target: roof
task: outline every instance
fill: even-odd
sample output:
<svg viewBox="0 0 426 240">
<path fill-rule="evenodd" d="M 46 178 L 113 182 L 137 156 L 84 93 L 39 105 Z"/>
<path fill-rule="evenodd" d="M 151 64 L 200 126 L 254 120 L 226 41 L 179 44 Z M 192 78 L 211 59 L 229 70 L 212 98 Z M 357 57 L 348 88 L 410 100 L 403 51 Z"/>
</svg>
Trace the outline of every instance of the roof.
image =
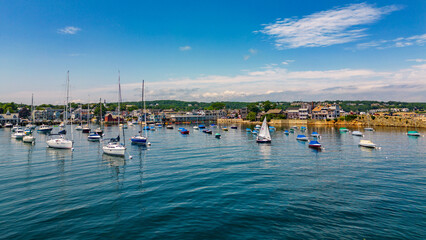
<svg viewBox="0 0 426 240">
<path fill-rule="evenodd" d="M 316 106 L 312 111 L 313 112 L 318 112 L 322 110 L 323 106 L 319 105 L 320 106 Z"/>
<path fill-rule="evenodd" d="M 283 113 L 283 110 L 281 109 L 271 109 L 265 114 L 279 114 Z"/>
</svg>

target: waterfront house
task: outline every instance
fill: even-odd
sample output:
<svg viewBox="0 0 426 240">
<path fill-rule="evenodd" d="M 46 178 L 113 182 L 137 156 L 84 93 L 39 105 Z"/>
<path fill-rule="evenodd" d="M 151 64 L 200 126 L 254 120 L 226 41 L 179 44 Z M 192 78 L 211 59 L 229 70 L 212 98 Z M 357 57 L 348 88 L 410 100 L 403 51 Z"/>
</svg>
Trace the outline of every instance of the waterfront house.
<svg viewBox="0 0 426 240">
<path fill-rule="evenodd" d="M 299 119 L 299 107 L 289 107 L 291 108 L 287 108 L 286 111 L 287 119 Z"/>
</svg>

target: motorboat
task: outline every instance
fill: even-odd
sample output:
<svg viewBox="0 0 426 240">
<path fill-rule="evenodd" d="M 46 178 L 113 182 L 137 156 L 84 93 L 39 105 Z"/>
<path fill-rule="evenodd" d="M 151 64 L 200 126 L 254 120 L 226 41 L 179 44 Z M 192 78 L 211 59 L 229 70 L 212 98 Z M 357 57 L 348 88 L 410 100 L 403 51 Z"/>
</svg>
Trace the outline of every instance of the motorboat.
<svg viewBox="0 0 426 240">
<path fill-rule="evenodd" d="M 18 128 L 12 135 L 11 137 L 17 139 L 23 139 L 24 136 L 26 136 L 26 134 L 22 128 Z"/>
<path fill-rule="evenodd" d="M 368 140 L 360 140 L 359 145 L 359 146 L 364 147 L 372 148 L 376 148 L 376 143 L 375 145 L 372 141 Z"/>
<path fill-rule="evenodd" d="M 37 130 L 37 132 L 47 134 L 45 133 L 49 133 L 51 132 L 53 128 L 49 126 L 43 124 L 43 125 L 40 126 Z"/>
<path fill-rule="evenodd" d="M 95 133 L 96 133 L 101 136 L 103 135 L 103 130 L 101 128 L 97 128 L 96 130 L 95 128 Z"/>
<path fill-rule="evenodd" d="M 65 123 L 63 122 L 61 122 L 59 126 L 59 127 L 63 127 L 61 128 L 65 127 Z"/>
<path fill-rule="evenodd" d="M 354 136 L 359 136 L 363 137 L 363 133 L 359 131 L 353 131 L 352 134 Z"/>
<path fill-rule="evenodd" d="M 95 132 L 91 132 L 88 137 L 88 141 L 94 141 L 92 142 L 99 141 L 100 141 L 101 137 L 100 135 Z"/>
<path fill-rule="evenodd" d="M 366 131 L 374 131 L 374 129 L 370 127 L 367 127 L 363 129 Z"/>
<path fill-rule="evenodd" d="M 132 137 L 131 136 L 131 140 L 130 138 L 132 144 L 139 145 L 146 145 L 147 143 L 147 138 L 145 136 L 137 135 Z"/>
<path fill-rule="evenodd" d="M 194 131 L 195 130 L 198 130 L 200 128 L 197 126 L 193 126 Z"/>
<path fill-rule="evenodd" d="M 317 132 L 312 132 L 311 135 L 313 137 L 320 137 L 320 134 Z"/>
<path fill-rule="evenodd" d="M 256 129 L 260 129 L 262 127 L 260 125 L 256 125 L 255 128 Z"/>
<path fill-rule="evenodd" d="M 256 138 L 256 142 L 259 143 L 271 143 L 272 138 L 271 138 L 268 126 L 266 116 L 263 121 L 262 125 L 258 134 Z"/>
<path fill-rule="evenodd" d="M 303 135 L 298 135 L 296 138 L 296 140 L 301 141 L 308 141 L 309 140 L 308 137 L 302 134 Z"/>
<path fill-rule="evenodd" d="M 285 130 L 284 133 L 285 135 L 289 135 L 289 131 L 287 130 Z"/>
<path fill-rule="evenodd" d="M 409 136 L 421 136 L 419 132 L 417 131 L 408 131 L 407 134 Z"/>
<path fill-rule="evenodd" d="M 16 125 L 12 127 L 12 132 L 14 132 L 19 129 L 20 129 L 20 126 Z"/>
<path fill-rule="evenodd" d="M 23 142 L 26 143 L 31 143 L 35 142 L 35 138 L 36 139 L 33 135 L 27 135 L 23 137 Z"/>
<path fill-rule="evenodd" d="M 71 140 L 65 139 L 64 135 L 52 134 L 50 139 L 46 141 L 47 145 L 51 148 L 64 149 L 72 149 L 73 145 L 73 141 Z"/>
<path fill-rule="evenodd" d="M 82 133 L 90 133 L 91 129 L 90 129 L 89 125 L 85 125 L 82 129 Z"/>
<path fill-rule="evenodd" d="M 188 130 L 184 128 L 179 128 L 179 132 L 183 135 L 188 135 L 189 134 L 189 130 Z"/>
<path fill-rule="evenodd" d="M 199 130 L 200 129 L 204 129 L 205 127 L 205 125 L 198 125 Z"/>
<path fill-rule="evenodd" d="M 13 126 L 13 124 L 9 122 L 5 123 L 4 127 L 7 128 L 12 128 Z"/>
<path fill-rule="evenodd" d="M 246 132 L 250 132 L 251 134 L 252 130 L 250 128 L 246 128 Z"/>
<path fill-rule="evenodd" d="M 342 127 L 338 130 L 341 132 L 348 132 L 349 131 L 346 127 Z"/>
<path fill-rule="evenodd" d="M 220 133 L 216 133 L 215 135 L 215 139 L 216 138 L 220 139 L 221 138 L 221 134 Z"/>
<path fill-rule="evenodd" d="M 168 125 L 167 124 L 166 129 L 174 129 L 173 125 Z"/>
<path fill-rule="evenodd" d="M 273 126 L 269 126 L 269 131 L 272 131 L 270 132 L 275 131 L 276 131 L 276 128 Z"/>
<path fill-rule="evenodd" d="M 309 142 L 309 147 L 312 148 L 317 148 L 315 149 L 321 148 L 321 144 L 317 141 L 315 140 L 313 140 Z"/>
<path fill-rule="evenodd" d="M 30 123 L 25 126 L 25 127 L 30 129 L 33 130 L 36 128 L 36 125 L 34 125 Z"/>
<path fill-rule="evenodd" d="M 230 130 L 226 127 L 223 127 L 222 129 L 223 131 L 227 131 Z"/>
<path fill-rule="evenodd" d="M 204 130 L 201 131 L 208 134 L 212 134 L 212 130 L 208 129 L 204 129 Z"/>
<path fill-rule="evenodd" d="M 80 125 L 76 127 L 75 130 L 80 131 L 84 130 L 82 129 L 84 128 Z"/>
<path fill-rule="evenodd" d="M 306 131 L 307 128 L 305 126 L 301 126 L 300 129 L 302 132 Z"/>
<path fill-rule="evenodd" d="M 237 126 L 231 126 L 231 129 L 237 129 Z"/>
</svg>

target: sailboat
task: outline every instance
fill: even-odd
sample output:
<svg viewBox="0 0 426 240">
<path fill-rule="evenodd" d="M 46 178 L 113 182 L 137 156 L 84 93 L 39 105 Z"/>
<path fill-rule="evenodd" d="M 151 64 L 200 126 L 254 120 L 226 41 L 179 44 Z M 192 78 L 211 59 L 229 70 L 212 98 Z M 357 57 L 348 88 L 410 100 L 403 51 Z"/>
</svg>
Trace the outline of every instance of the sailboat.
<svg viewBox="0 0 426 240">
<path fill-rule="evenodd" d="M 84 128 L 81 126 L 82 122 L 82 107 L 80 104 L 80 114 L 79 112 L 80 117 L 80 121 L 79 125 L 75 128 L 75 130 L 80 131 Z"/>
<path fill-rule="evenodd" d="M 147 131 L 145 131 L 145 136 L 141 135 L 143 134 L 143 128 L 141 123 L 140 125 L 140 129 L 139 133 L 141 134 L 132 137 L 130 140 L 131 140 L 132 144 L 142 145 L 146 145 L 147 143 Z M 144 92 L 144 81 L 143 79 L 142 86 L 142 93 L 141 104 L 143 101 L 143 106 L 144 106 L 143 110 L 144 116 L 144 123 L 146 126 L 146 116 L 145 109 Z"/>
<path fill-rule="evenodd" d="M 100 98 L 100 114 L 99 123 L 99 127 L 95 130 L 95 134 L 96 133 L 101 136 L 103 135 L 102 122 L 102 103 Z"/>
<path fill-rule="evenodd" d="M 265 117 L 256 140 L 257 143 L 271 143 L 271 139 L 272 141 L 270 134 L 267 122 L 266 117 Z"/>
<path fill-rule="evenodd" d="M 118 128 L 119 132 L 119 134 L 117 138 L 111 138 L 109 142 L 106 146 L 103 146 L 103 153 L 110 155 L 119 156 L 123 156 L 125 155 L 126 147 L 120 143 L 120 128 Z M 119 91 L 118 110 L 119 115 L 118 116 L 118 127 L 120 124 L 121 111 L 120 109 L 121 95 L 120 76 L 120 74 L 118 80 Z"/>
<path fill-rule="evenodd" d="M 23 137 L 23 142 L 28 143 L 33 143 L 35 141 L 35 137 L 32 134 L 32 130 L 36 129 L 35 128 L 35 125 L 32 125 L 32 124 L 34 120 L 34 116 L 33 101 L 33 94 L 32 94 L 31 111 L 31 121 L 26 127 L 31 131 L 27 135 Z"/>
<path fill-rule="evenodd" d="M 90 133 L 91 129 L 90 128 L 90 112 L 89 108 L 90 104 L 91 103 L 88 103 L 87 120 L 87 124 L 82 128 L 82 132 L 85 133 Z M 90 100 L 88 101 L 90 102 Z"/>
<path fill-rule="evenodd" d="M 48 147 L 60 149 L 72 149 L 73 147 L 73 140 L 70 140 L 66 139 L 64 135 L 60 134 L 56 134 L 51 136 L 59 136 L 59 138 L 56 138 L 52 137 L 48 140 L 46 142 L 48 146 Z M 69 98 L 69 70 L 67 73 L 67 88 L 66 107 L 68 108 Z M 72 128 L 72 120 L 71 122 L 71 135 L 73 139 Z M 65 121 L 65 126 L 66 124 L 67 119 L 68 120 L 66 116 Z M 68 109 L 67 108 L 66 113 L 68 112 Z"/>
</svg>

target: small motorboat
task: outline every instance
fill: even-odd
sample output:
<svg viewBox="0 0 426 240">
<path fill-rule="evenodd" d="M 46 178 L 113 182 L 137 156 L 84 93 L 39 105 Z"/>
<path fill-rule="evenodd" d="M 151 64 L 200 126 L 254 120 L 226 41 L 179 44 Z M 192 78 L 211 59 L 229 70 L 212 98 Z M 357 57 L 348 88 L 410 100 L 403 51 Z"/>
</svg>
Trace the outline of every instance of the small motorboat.
<svg viewBox="0 0 426 240">
<path fill-rule="evenodd" d="M 88 141 L 94 141 L 92 142 L 99 141 L 100 141 L 101 137 L 100 135 L 95 132 L 91 132 L 88 137 Z"/>
<path fill-rule="evenodd" d="M 353 131 L 352 134 L 354 136 L 358 136 L 363 137 L 363 133 L 359 131 Z"/>
<path fill-rule="evenodd" d="M 35 137 L 32 135 L 27 135 L 23 137 L 23 142 L 26 143 L 31 143 L 35 142 Z"/>
<path fill-rule="evenodd" d="M 5 123 L 4 127 L 7 128 L 12 128 L 13 126 L 13 124 L 9 122 Z"/>
<path fill-rule="evenodd" d="M 269 131 L 272 131 L 270 132 L 275 131 L 276 131 L 276 128 L 273 126 L 269 126 Z"/>
<path fill-rule="evenodd" d="M 227 127 L 223 127 L 222 130 L 224 131 L 228 131 L 228 128 Z"/>
<path fill-rule="evenodd" d="M 147 143 L 147 138 L 145 136 L 139 135 L 135 135 L 137 136 L 134 136 L 130 139 L 132 144 L 139 145 L 146 145 Z"/>
<path fill-rule="evenodd" d="M 80 131 L 84 130 L 82 129 L 84 128 L 80 125 L 76 127 L 75 130 Z"/>
<path fill-rule="evenodd" d="M 199 125 L 198 128 L 200 129 L 204 129 L 205 127 L 205 125 Z"/>
<path fill-rule="evenodd" d="M 220 139 L 221 138 L 221 134 L 220 133 L 216 133 L 215 135 L 215 139 L 216 138 Z"/>
<path fill-rule="evenodd" d="M 297 126 L 293 126 L 290 128 L 294 129 L 298 129 L 298 127 Z"/>
<path fill-rule="evenodd" d="M 174 129 L 173 125 L 168 125 L 167 124 L 166 129 Z"/>
<path fill-rule="evenodd" d="M 256 125 L 255 128 L 256 129 L 260 129 L 262 127 L 260 125 Z"/>
<path fill-rule="evenodd" d="M 23 139 L 24 136 L 26 136 L 26 133 L 20 128 L 18 128 L 12 135 L 11 137 L 17 139 Z"/>
<path fill-rule="evenodd" d="M 342 127 L 338 130 L 341 132 L 348 132 L 349 131 L 346 127 Z"/>
<path fill-rule="evenodd" d="M 188 135 L 189 134 L 189 130 L 185 129 L 181 129 L 180 132 L 182 135 Z"/>
<path fill-rule="evenodd" d="M 103 135 L 103 130 L 101 128 L 97 128 L 95 131 L 95 133 L 96 133 L 101 136 Z"/>
<path fill-rule="evenodd" d="M 290 128 L 290 133 L 294 133 L 295 129 L 294 131 L 294 128 Z"/>
<path fill-rule="evenodd" d="M 372 141 L 368 140 L 360 140 L 359 146 L 364 147 L 372 148 L 376 148 L 376 143 L 375 145 Z"/>
<path fill-rule="evenodd" d="M 366 131 L 374 131 L 374 129 L 370 127 L 367 127 L 363 129 Z"/>
<path fill-rule="evenodd" d="M 320 137 L 320 134 L 317 132 L 312 132 L 311 135 L 313 137 Z"/>
<path fill-rule="evenodd" d="M 231 129 L 237 129 L 237 126 L 231 126 Z"/>
<path fill-rule="evenodd" d="M 64 129 L 60 131 L 59 130 L 58 134 L 65 135 L 66 134 L 66 130 Z"/>
<path fill-rule="evenodd" d="M 306 131 L 307 128 L 303 126 L 301 126 L 300 129 L 302 132 Z"/>
<path fill-rule="evenodd" d="M 285 130 L 284 133 L 285 135 L 289 135 L 289 131 L 287 130 Z"/>
<path fill-rule="evenodd" d="M 16 125 L 12 127 L 12 132 L 14 132 L 19 129 L 21 128 L 17 125 Z"/>
<path fill-rule="evenodd" d="M 85 133 L 90 133 L 91 130 L 89 126 L 87 125 L 86 125 L 82 128 L 82 132 Z"/>
<path fill-rule="evenodd" d="M 417 131 L 408 131 L 407 134 L 409 136 L 421 136 L 419 132 Z"/>
<path fill-rule="evenodd" d="M 301 141 L 308 141 L 309 140 L 307 136 L 303 135 L 298 135 L 296 138 L 296 140 Z"/>
<path fill-rule="evenodd" d="M 208 129 L 204 129 L 203 132 L 208 134 L 212 134 L 212 130 Z"/>
<path fill-rule="evenodd" d="M 49 133 L 51 132 L 53 128 L 49 126 L 45 125 L 41 125 L 37 131 L 37 132 L 42 133 L 46 133 L 44 134 Z"/>
<path fill-rule="evenodd" d="M 151 126 L 149 130 L 152 131 L 156 131 L 156 130 L 155 126 Z"/>
<path fill-rule="evenodd" d="M 246 132 L 251 132 L 253 131 L 249 128 L 246 128 Z"/>
<path fill-rule="evenodd" d="M 199 126 L 194 126 L 193 129 L 198 130 L 199 128 Z"/>
<path fill-rule="evenodd" d="M 315 140 L 313 140 L 309 142 L 309 147 L 312 148 L 319 149 L 321 148 L 321 144 L 317 141 Z"/>
<path fill-rule="evenodd" d="M 145 130 L 150 130 L 150 127 L 148 126 L 146 126 L 142 129 Z"/>
</svg>

